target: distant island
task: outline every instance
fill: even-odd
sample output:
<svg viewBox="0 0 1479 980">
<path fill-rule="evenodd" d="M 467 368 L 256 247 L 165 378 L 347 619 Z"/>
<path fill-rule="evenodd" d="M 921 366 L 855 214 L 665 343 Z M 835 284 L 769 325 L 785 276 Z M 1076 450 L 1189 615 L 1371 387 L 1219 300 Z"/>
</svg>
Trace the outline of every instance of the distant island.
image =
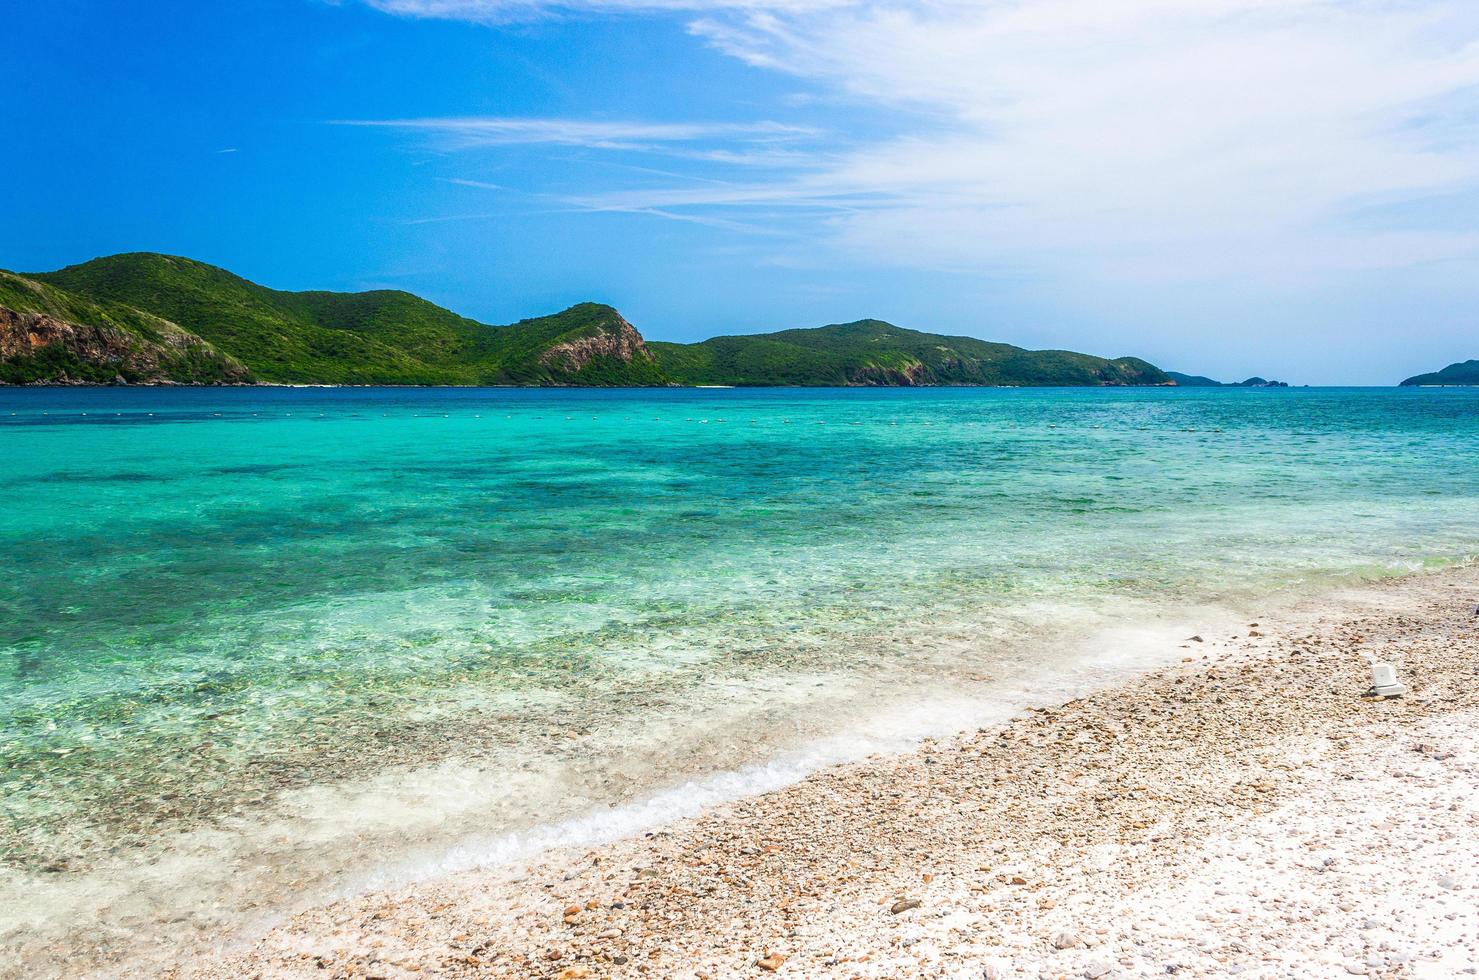
<svg viewBox="0 0 1479 980">
<path fill-rule="evenodd" d="M 1278 381 L 1271 381 L 1257 376 L 1249 378 L 1241 382 L 1226 383 L 1217 381 L 1207 377 L 1194 375 L 1189 375 L 1173 371 L 1166 371 L 1167 375 L 1173 379 L 1179 387 L 1247 387 L 1270 388 L 1284 388 L 1289 387 L 1288 382 Z"/>
<path fill-rule="evenodd" d="M 1108 359 L 1069 351 L 1036 351 L 971 338 L 933 335 L 874 320 L 762 334 L 719 337 L 693 344 L 649 342 L 611 306 L 585 302 L 555 314 L 495 327 L 468 319 L 404 291 L 288 292 L 270 289 L 203 262 L 155 253 L 129 253 L 100 258 L 53 272 L 20 274 L 0 271 L 0 382 L 11 384 L 241 384 L 615 386 L 724 385 L 749 386 L 1140 386 L 1177 384 L 1173 377 L 1138 357 Z"/>
<path fill-rule="evenodd" d="M 1470 360 L 1452 364 L 1439 371 L 1410 377 L 1400 382 L 1401 386 L 1470 386 L 1479 385 L 1479 360 Z"/>
</svg>

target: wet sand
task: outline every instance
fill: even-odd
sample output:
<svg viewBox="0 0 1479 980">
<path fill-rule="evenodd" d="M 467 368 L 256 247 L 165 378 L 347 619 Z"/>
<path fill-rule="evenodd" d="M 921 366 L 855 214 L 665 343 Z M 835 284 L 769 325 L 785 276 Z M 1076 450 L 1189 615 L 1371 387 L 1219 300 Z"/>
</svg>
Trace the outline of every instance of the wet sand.
<svg viewBox="0 0 1479 980">
<path fill-rule="evenodd" d="M 182 954 L 166 975 L 181 977 L 708 977 L 788 975 L 801 977 L 1456 976 L 1479 965 L 1479 568 L 1464 567 L 1310 599 L 1235 631 L 1185 640 L 1180 663 L 1060 706 L 1026 712 L 1005 725 L 924 743 L 917 752 L 826 769 L 786 789 L 729 804 L 648 834 L 589 849 L 552 851 L 513 866 L 466 872 L 306 910 L 259 937 L 219 937 L 219 947 Z M 1370 678 L 1362 647 L 1399 662 L 1410 693 L 1399 699 L 1363 699 Z"/>
</svg>

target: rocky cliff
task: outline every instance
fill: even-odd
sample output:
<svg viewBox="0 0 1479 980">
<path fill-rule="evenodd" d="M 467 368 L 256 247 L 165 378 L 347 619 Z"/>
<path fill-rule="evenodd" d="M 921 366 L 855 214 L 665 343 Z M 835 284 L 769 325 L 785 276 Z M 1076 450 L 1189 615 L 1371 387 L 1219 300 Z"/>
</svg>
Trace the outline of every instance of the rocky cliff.
<svg viewBox="0 0 1479 980">
<path fill-rule="evenodd" d="M 8 287 L 7 299 L 41 308 L 20 309 L 0 304 L 0 384 L 249 383 L 251 373 L 234 359 L 217 352 L 209 343 L 169 322 L 142 314 L 118 317 L 100 309 L 85 311 L 85 323 L 47 310 L 53 299 L 45 288 L 13 276 L 0 285 Z"/>
<path fill-rule="evenodd" d="M 540 355 L 539 360 L 542 365 L 576 375 L 599 358 L 609 359 L 622 364 L 631 364 L 636 358 L 651 359 L 644 340 L 638 331 L 621 315 L 611 310 L 608 315 L 589 327 L 588 335 L 563 340 L 551 346 Z"/>
</svg>

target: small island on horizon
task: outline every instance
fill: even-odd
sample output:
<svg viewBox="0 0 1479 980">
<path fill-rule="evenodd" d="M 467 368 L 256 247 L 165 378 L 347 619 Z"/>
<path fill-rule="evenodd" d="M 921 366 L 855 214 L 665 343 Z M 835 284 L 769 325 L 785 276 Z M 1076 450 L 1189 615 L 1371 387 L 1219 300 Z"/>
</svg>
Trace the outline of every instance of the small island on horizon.
<svg viewBox="0 0 1479 980">
<path fill-rule="evenodd" d="M 1188 375 L 1169 370 L 1168 375 L 1181 387 L 1233 387 L 1256 388 L 1285 388 L 1290 387 L 1286 381 L 1270 380 L 1258 376 L 1254 376 L 1239 382 L 1224 383 L 1202 376 Z"/>
</svg>

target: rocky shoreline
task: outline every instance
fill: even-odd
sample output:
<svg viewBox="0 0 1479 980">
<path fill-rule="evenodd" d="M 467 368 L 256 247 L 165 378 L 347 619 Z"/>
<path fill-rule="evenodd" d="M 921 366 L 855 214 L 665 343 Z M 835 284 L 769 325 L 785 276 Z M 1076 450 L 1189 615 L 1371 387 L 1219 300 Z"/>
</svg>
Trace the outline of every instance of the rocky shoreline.
<svg viewBox="0 0 1479 980">
<path fill-rule="evenodd" d="M 643 837 L 349 898 L 304 912 L 261 937 L 194 954 L 165 972 L 175 977 L 717 977 L 783 975 L 813 977 L 1456 976 L 1479 966 L 1479 802 L 1479 618 L 1479 569 L 1463 567 L 1309 600 L 1230 635 L 1188 638 L 1182 664 L 1056 707 L 1030 711 L 1002 727 L 926 743 L 915 753 L 827 769 L 787 789 L 721 807 Z M 1362 698 L 1370 677 L 1361 649 L 1399 660 L 1411 692 L 1400 700 Z"/>
</svg>

